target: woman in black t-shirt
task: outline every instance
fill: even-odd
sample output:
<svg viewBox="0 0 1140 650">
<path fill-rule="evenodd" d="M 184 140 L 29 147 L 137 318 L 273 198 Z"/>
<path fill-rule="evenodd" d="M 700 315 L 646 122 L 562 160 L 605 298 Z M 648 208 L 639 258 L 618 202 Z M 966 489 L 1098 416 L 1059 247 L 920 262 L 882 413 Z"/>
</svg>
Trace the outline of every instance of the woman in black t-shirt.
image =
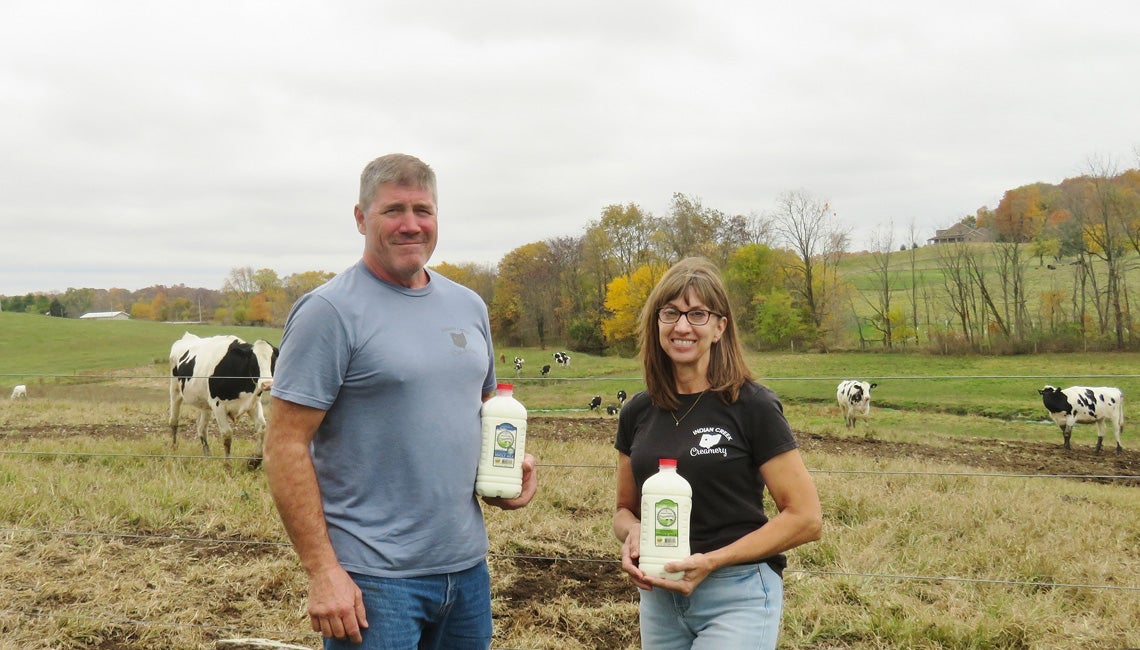
<svg viewBox="0 0 1140 650">
<path fill-rule="evenodd" d="M 786 563 L 783 551 L 820 538 L 823 520 L 818 496 L 775 393 L 754 381 L 745 361 L 725 290 L 716 267 L 704 258 L 686 258 L 669 269 L 652 291 L 640 315 L 640 353 L 647 389 L 631 398 L 621 411 L 615 448 L 619 451 L 617 505 L 613 520 L 614 533 L 622 545 L 622 566 L 639 590 L 642 647 L 655 650 L 714 646 L 719 650 L 776 648 L 783 600 L 782 571 Z M 639 567 L 641 485 L 657 471 L 659 458 L 676 458 L 678 473 L 690 482 L 693 493 L 690 545 L 692 556 L 666 564 L 666 571 L 684 573 L 680 579 L 670 580 L 644 574 Z M 767 487 L 779 511 L 770 519 L 763 510 L 762 494 Z"/>
</svg>

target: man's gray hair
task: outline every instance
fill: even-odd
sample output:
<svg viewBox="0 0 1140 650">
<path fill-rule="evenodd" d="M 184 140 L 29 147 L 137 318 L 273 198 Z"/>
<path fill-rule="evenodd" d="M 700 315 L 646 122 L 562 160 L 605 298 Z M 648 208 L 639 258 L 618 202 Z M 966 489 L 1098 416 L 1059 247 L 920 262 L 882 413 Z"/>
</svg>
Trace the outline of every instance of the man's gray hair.
<svg viewBox="0 0 1140 650">
<path fill-rule="evenodd" d="M 438 204 L 435 172 L 427 164 L 414 156 L 398 153 L 393 153 L 373 159 L 364 169 L 361 174 L 359 205 L 366 211 L 374 198 L 377 188 L 383 183 L 391 183 L 430 190 L 434 204 Z"/>
</svg>

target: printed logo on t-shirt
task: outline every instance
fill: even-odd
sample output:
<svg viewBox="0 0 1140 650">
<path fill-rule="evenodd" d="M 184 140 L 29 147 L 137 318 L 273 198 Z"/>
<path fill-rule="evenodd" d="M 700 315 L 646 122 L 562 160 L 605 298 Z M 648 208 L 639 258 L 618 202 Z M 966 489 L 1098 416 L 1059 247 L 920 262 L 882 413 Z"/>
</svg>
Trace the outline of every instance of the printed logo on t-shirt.
<svg viewBox="0 0 1140 650">
<path fill-rule="evenodd" d="M 692 435 L 701 435 L 696 445 L 690 449 L 690 456 L 693 457 L 709 455 L 719 455 L 723 457 L 727 457 L 727 448 L 719 446 L 724 440 L 732 441 L 732 436 L 726 431 L 718 427 L 707 427 L 694 430 Z"/>
<path fill-rule="evenodd" d="M 465 330 L 458 328 L 443 328 L 442 331 L 448 335 L 452 344 L 451 353 L 454 356 L 479 352 L 476 345 L 476 348 L 469 347 L 470 340 Z"/>
</svg>

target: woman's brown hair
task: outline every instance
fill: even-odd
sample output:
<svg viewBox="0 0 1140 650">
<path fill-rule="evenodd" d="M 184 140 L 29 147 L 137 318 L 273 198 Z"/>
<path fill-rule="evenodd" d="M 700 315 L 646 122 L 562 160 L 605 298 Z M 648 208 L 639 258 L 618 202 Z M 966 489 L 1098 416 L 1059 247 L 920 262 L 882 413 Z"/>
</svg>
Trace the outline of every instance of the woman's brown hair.
<svg viewBox="0 0 1140 650">
<path fill-rule="evenodd" d="M 670 267 L 651 291 L 639 315 L 640 326 L 639 337 L 640 355 L 648 394 L 655 405 L 666 410 L 675 410 L 680 404 L 673 373 L 673 363 L 659 343 L 658 310 L 670 301 L 686 295 L 690 290 L 711 311 L 726 319 L 726 327 L 720 340 L 712 345 L 708 370 L 708 380 L 712 390 L 726 403 L 735 402 L 743 385 L 753 378 L 746 364 L 741 344 L 735 326 L 726 290 L 717 268 L 711 261 L 702 257 L 688 257 Z"/>
</svg>

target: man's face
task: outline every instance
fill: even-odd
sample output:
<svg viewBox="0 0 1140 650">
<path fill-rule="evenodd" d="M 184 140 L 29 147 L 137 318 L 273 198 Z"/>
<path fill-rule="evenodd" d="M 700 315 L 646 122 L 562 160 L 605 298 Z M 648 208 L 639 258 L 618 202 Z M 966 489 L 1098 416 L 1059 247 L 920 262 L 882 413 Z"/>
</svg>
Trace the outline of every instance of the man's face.
<svg viewBox="0 0 1140 650">
<path fill-rule="evenodd" d="M 435 202 L 429 189 L 384 182 L 378 187 L 372 201 L 366 209 L 359 205 L 354 210 L 358 229 L 365 237 L 364 259 L 369 268 L 381 278 L 391 283 L 414 288 L 422 287 L 428 280 L 423 270 L 434 251 L 437 241 L 437 215 Z"/>
</svg>

